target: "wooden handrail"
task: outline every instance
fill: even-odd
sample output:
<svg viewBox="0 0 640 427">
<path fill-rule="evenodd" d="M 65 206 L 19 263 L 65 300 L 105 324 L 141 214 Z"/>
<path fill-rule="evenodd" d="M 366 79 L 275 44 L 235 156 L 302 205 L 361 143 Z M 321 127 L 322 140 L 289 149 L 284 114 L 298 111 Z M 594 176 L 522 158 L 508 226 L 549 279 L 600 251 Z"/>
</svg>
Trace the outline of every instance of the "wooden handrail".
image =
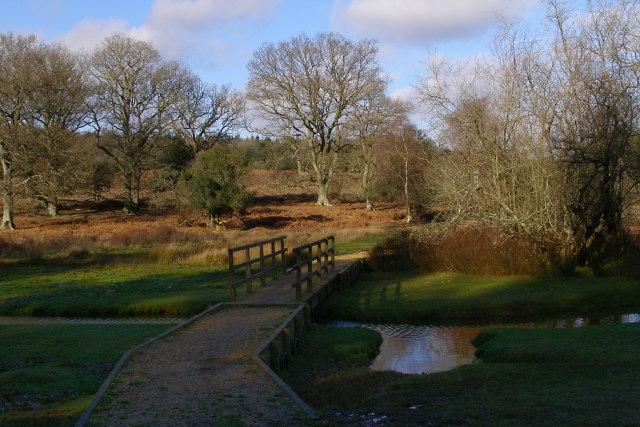
<svg viewBox="0 0 640 427">
<path fill-rule="evenodd" d="M 280 236 L 278 237 L 228 249 L 229 267 L 230 297 L 232 301 L 237 301 L 236 287 L 246 283 L 247 289 L 247 293 L 252 293 L 252 282 L 257 279 L 260 279 L 261 285 L 266 285 L 266 276 L 273 271 L 273 278 L 277 280 L 279 271 L 284 272 L 285 266 L 285 258 L 287 250 L 284 242 L 287 236 Z M 245 253 L 244 260 L 236 265 L 234 261 L 234 253 L 242 251 Z M 245 278 L 236 281 L 235 271 L 245 269 Z M 251 258 L 251 248 L 259 248 L 259 256 Z M 259 267 L 255 273 L 251 267 L 255 264 L 259 264 Z M 271 265 L 267 267 L 265 261 L 271 259 Z M 271 250 L 265 255 L 265 247 Z M 280 248 L 276 250 L 276 243 L 279 242 Z M 278 263 L 278 257 L 280 257 L 280 261 Z"/>
<path fill-rule="evenodd" d="M 307 291 L 311 293 L 313 286 L 313 277 L 325 277 L 327 274 L 335 272 L 335 239 L 333 235 L 295 248 L 292 250 L 296 257 L 296 263 L 294 267 L 296 271 L 296 280 L 292 286 L 296 288 L 296 300 L 300 301 L 302 298 L 302 282 L 306 281 L 307 285 Z M 302 267 L 306 267 L 306 275 L 302 274 Z M 314 272 L 313 264 L 317 260 L 317 267 Z M 317 248 L 314 256 L 314 248 Z"/>
<path fill-rule="evenodd" d="M 264 245 L 269 243 L 273 243 L 286 239 L 285 235 L 281 236 L 270 239 L 248 244 L 241 246 L 229 249 L 229 251 L 238 252 L 236 251 L 244 250 L 248 248 L 259 247 L 257 246 Z"/>
</svg>

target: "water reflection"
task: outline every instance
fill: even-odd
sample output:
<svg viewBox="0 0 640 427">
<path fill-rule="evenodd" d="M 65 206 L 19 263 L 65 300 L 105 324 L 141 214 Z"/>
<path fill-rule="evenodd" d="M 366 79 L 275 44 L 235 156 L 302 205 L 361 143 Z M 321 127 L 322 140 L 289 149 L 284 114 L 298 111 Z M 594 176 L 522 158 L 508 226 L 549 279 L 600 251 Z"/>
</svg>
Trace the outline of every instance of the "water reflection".
<svg viewBox="0 0 640 427">
<path fill-rule="evenodd" d="M 370 369 L 380 371 L 392 371 L 410 374 L 432 373 L 445 371 L 474 362 L 475 347 L 469 342 L 481 331 L 488 328 L 518 327 L 533 328 L 553 327 L 560 328 L 571 328 L 608 323 L 640 323 L 640 314 L 628 314 L 619 316 L 609 316 L 597 318 L 584 318 L 562 319 L 531 323 L 509 324 L 498 324 L 468 327 L 453 327 L 398 325 L 380 325 L 362 324 L 350 322 L 333 322 L 330 326 L 346 327 L 361 326 L 377 331 L 382 335 L 383 341 L 379 354 L 372 364 Z"/>
</svg>

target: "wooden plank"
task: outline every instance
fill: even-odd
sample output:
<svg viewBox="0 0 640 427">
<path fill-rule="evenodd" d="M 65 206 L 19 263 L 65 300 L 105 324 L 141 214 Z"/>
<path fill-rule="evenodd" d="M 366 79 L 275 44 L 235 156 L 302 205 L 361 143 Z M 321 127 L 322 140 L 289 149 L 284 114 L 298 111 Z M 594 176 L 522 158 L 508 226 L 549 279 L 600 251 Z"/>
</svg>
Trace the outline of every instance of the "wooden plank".
<svg viewBox="0 0 640 427">
<path fill-rule="evenodd" d="M 279 240 L 283 241 L 287 237 L 284 235 L 278 237 L 258 242 L 245 245 L 232 248 L 229 250 L 236 252 L 256 247 L 261 244 L 267 244 L 273 242 L 279 241 Z"/>
<path fill-rule="evenodd" d="M 254 264 L 267 259 L 271 258 L 271 254 L 268 254 L 263 256 L 249 259 L 250 260 L 243 261 L 242 263 L 236 264 L 233 265 L 233 270 L 238 270 L 249 265 Z M 280 251 L 277 251 L 276 255 L 280 255 Z M 283 256 L 285 252 L 286 254 L 286 248 L 283 253 Z"/>
</svg>

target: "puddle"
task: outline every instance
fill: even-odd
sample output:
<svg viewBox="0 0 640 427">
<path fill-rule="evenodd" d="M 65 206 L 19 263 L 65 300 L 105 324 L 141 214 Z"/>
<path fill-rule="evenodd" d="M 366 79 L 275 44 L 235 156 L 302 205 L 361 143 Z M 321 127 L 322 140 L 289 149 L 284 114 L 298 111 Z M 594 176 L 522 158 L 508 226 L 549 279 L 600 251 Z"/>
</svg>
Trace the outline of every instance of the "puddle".
<svg viewBox="0 0 640 427">
<path fill-rule="evenodd" d="M 488 328 L 518 327 L 523 328 L 541 328 L 546 327 L 569 328 L 608 323 L 640 323 L 640 314 L 628 314 L 618 316 L 609 316 L 597 318 L 582 318 L 562 319 L 539 322 L 511 324 L 492 324 L 479 326 L 457 327 L 402 325 L 383 325 L 363 324 L 351 322 L 332 322 L 328 326 L 339 327 L 352 327 L 356 326 L 365 327 L 379 332 L 383 339 L 379 354 L 370 367 L 374 371 L 392 371 L 409 374 L 435 373 L 450 370 L 463 365 L 475 362 L 475 347 L 469 342 L 481 331 Z"/>
</svg>

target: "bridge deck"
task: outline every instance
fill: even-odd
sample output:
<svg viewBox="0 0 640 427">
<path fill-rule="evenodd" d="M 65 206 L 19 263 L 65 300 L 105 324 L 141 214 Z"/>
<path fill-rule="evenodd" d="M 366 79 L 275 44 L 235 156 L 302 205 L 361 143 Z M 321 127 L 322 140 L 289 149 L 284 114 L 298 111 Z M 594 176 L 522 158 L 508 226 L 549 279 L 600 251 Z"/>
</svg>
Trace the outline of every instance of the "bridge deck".
<svg viewBox="0 0 640 427">
<path fill-rule="evenodd" d="M 243 305 L 248 304 L 279 304 L 296 303 L 296 298 L 295 287 L 293 287 L 296 277 L 296 273 L 292 272 L 284 275 L 275 280 L 268 282 L 266 286 L 253 286 L 253 293 L 244 295 L 240 300 Z M 351 257 L 337 257 L 335 262 L 336 264 L 336 272 L 321 279 L 317 277 L 314 278 L 313 289 L 317 289 L 325 284 L 339 272 L 343 270 L 353 263 L 356 258 Z M 303 298 L 308 294 L 306 282 L 302 284 Z"/>
<path fill-rule="evenodd" d="M 176 332 L 145 347 L 132 355 L 114 380 L 89 419 L 88 425 L 211 425 L 220 424 L 277 425 L 304 425 L 309 422 L 293 399 L 283 391 L 269 374 L 258 366 L 251 356 L 296 308 L 294 281 L 296 273 L 290 273 L 264 286 L 254 286 L 254 293 L 244 295 L 237 304 L 229 304 L 223 309 L 207 314 Z M 314 291 L 321 290 L 340 272 L 349 267 L 362 256 L 336 257 L 336 273 L 315 282 Z M 311 296 L 303 283 L 303 298 Z"/>
</svg>

